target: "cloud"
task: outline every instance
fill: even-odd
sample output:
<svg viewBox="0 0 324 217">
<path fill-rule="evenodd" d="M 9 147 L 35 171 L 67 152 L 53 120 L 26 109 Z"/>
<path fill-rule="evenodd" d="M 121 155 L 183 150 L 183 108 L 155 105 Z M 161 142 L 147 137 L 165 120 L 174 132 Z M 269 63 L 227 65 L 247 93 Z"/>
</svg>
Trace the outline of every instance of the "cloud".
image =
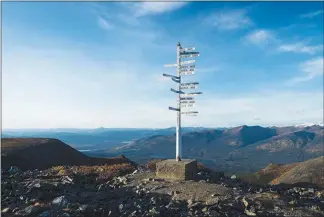
<svg viewBox="0 0 324 217">
<path fill-rule="evenodd" d="M 275 37 L 273 32 L 268 30 L 263 29 L 260 29 L 253 31 L 248 34 L 245 36 L 243 41 L 249 44 L 260 45 L 258 46 L 263 45 L 271 43 L 277 41 L 277 40 Z"/>
<path fill-rule="evenodd" d="M 98 18 L 98 23 L 101 28 L 105 30 L 109 30 L 113 28 L 113 25 L 107 21 L 107 20 L 100 16 Z"/>
<path fill-rule="evenodd" d="M 282 52 L 286 52 L 301 53 L 314 54 L 318 52 L 319 51 L 323 50 L 323 45 L 309 46 L 301 42 L 297 43 L 289 44 L 283 44 L 278 47 L 278 51 Z"/>
<path fill-rule="evenodd" d="M 173 11 L 179 9 L 187 4 L 187 2 L 141 2 L 134 5 L 135 15 L 137 17 L 145 16 L 146 15 L 161 14 L 161 13 Z"/>
<path fill-rule="evenodd" d="M 234 10 L 220 11 L 213 14 L 206 18 L 206 22 L 217 28 L 219 30 L 223 31 L 227 31 L 241 29 L 249 27 L 253 25 L 253 24 L 252 20 L 248 17 L 245 10 L 241 9 L 237 10 Z"/>
<path fill-rule="evenodd" d="M 304 75 L 296 77 L 290 80 L 290 81 L 287 83 L 292 85 L 295 84 L 302 82 L 308 81 L 314 79 L 314 78 L 319 76 L 323 76 L 324 70 L 323 66 L 324 58 L 322 57 L 317 57 L 302 63 L 299 66 L 300 71 L 304 74 Z"/>
<path fill-rule="evenodd" d="M 311 18 L 315 17 L 324 13 L 324 10 L 317 10 L 319 11 L 315 11 L 300 15 L 300 18 Z"/>
<path fill-rule="evenodd" d="M 323 92 L 292 92 L 286 91 L 280 92 L 276 91 L 272 91 L 265 93 L 260 91 L 253 94 L 246 93 L 239 96 L 220 96 L 214 95 L 212 96 L 204 95 L 204 99 L 198 100 L 196 108 L 199 111 L 198 120 L 190 120 L 191 124 L 197 122 L 204 126 L 215 126 L 231 127 L 245 124 L 250 125 L 277 126 L 299 124 L 299 123 L 310 122 L 317 123 L 323 120 Z M 304 112 L 300 112 L 301 108 Z"/>
</svg>

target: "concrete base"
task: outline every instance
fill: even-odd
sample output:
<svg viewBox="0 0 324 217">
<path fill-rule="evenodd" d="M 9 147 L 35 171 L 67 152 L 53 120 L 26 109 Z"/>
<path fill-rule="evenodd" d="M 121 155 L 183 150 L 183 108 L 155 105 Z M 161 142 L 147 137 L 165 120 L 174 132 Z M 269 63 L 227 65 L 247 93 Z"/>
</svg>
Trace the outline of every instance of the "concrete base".
<svg viewBox="0 0 324 217">
<path fill-rule="evenodd" d="M 177 161 L 174 159 L 169 159 L 157 163 L 156 166 L 156 176 L 159 178 L 169 179 L 178 180 L 194 180 L 196 179 L 197 171 L 197 161 L 192 159 L 182 159 L 181 161 Z"/>
</svg>

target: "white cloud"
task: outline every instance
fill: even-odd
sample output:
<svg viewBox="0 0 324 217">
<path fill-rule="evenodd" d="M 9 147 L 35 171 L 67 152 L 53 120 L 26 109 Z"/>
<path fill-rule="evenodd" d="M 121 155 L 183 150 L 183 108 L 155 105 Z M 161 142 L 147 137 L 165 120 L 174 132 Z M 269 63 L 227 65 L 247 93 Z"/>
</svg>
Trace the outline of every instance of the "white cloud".
<svg viewBox="0 0 324 217">
<path fill-rule="evenodd" d="M 182 7 L 188 3 L 186 2 L 141 2 L 134 5 L 135 15 L 138 17 L 147 15 L 158 14 L 166 12 L 168 12 L 176 10 Z"/>
<path fill-rule="evenodd" d="M 271 43 L 276 41 L 276 39 L 273 32 L 268 30 L 263 29 L 259 29 L 254 31 L 253 31 L 248 34 L 244 37 L 244 42 L 256 45 L 262 45 Z"/>
<path fill-rule="evenodd" d="M 324 10 L 317 10 L 319 11 L 315 11 L 300 15 L 301 18 L 312 18 L 317 16 L 323 14 Z"/>
<path fill-rule="evenodd" d="M 322 57 L 317 57 L 302 63 L 299 66 L 300 71 L 304 74 L 304 75 L 296 77 L 289 81 L 288 84 L 294 84 L 311 80 L 319 76 L 323 76 L 324 70 L 323 66 L 324 58 Z"/>
<path fill-rule="evenodd" d="M 245 10 L 229 10 L 227 11 L 220 11 L 213 14 L 208 17 L 207 16 L 206 22 L 212 25 L 218 29 L 224 31 L 226 31 L 240 29 L 246 28 L 252 26 L 253 24 L 252 20 L 248 17 Z"/>
<path fill-rule="evenodd" d="M 105 30 L 109 30 L 113 28 L 113 25 L 104 18 L 100 16 L 98 18 L 98 22 L 99 26 Z"/>
<path fill-rule="evenodd" d="M 260 92 L 253 94 L 246 94 L 239 96 L 209 96 L 205 94 L 204 99 L 198 100 L 196 109 L 198 109 L 200 113 L 196 120 L 190 120 L 190 123 L 199 123 L 203 126 L 218 126 L 229 127 L 241 125 L 260 125 L 272 126 L 289 125 L 307 122 L 312 122 L 316 123 L 323 120 L 323 92 L 282 92 L 270 91 L 272 92 L 264 93 Z M 303 112 L 300 111 L 302 107 Z"/>
<path fill-rule="evenodd" d="M 323 50 L 323 45 L 309 46 L 301 42 L 297 43 L 289 44 L 283 44 L 278 47 L 278 51 L 283 52 L 288 52 L 301 53 L 314 54 L 318 52 L 319 51 Z"/>
</svg>

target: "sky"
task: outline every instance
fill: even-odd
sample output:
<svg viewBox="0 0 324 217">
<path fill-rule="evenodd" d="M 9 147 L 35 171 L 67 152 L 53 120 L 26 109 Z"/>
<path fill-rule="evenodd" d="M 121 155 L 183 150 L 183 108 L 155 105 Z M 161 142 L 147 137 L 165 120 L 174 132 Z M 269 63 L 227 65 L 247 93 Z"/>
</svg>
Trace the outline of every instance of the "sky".
<svg viewBox="0 0 324 217">
<path fill-rule="evenodd" d="M 95 128 L 99 127 L 162 128 L 176 125 L 176 112 L 167 110 L 169 106 L 176 106 L 176 96 L 170 90 L 176 84 L 162 76 L 163 73 L 175 74 L 175 68 L 164 68 L 164 64 L 176 63 L 176 45 L 180 40 L 182 47 L 195 47 L 200 54 L 196 59 L 196 74 L 184 76 L 184 82 L 199 81 L 199 89 L 204 94 L 196 97 L 195 111 L 199 111 L 198 117 L 182 116 L 182 126 L 217 127 L 228 127 L 244 125 L 280 126 L 323 122 L 323 2 L 2 2 L 2 129 L 27 128 Z"/>
</svg>

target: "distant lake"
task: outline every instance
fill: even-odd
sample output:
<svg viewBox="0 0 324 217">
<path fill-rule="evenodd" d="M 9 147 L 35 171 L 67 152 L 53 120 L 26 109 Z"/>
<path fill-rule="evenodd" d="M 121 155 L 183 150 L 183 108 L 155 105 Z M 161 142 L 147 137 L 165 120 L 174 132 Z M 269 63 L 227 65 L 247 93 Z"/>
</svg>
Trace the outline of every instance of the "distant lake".
<svg viewBox="0 0 324 217">
<path fill-rule="evenodd" d="M 79 150 L 77 151 L 84 152 L 88 152 L 95 151 L 93 152 L 100 150 L 98 149 L 85 149 L 83 150 Z"/>
</svg>

